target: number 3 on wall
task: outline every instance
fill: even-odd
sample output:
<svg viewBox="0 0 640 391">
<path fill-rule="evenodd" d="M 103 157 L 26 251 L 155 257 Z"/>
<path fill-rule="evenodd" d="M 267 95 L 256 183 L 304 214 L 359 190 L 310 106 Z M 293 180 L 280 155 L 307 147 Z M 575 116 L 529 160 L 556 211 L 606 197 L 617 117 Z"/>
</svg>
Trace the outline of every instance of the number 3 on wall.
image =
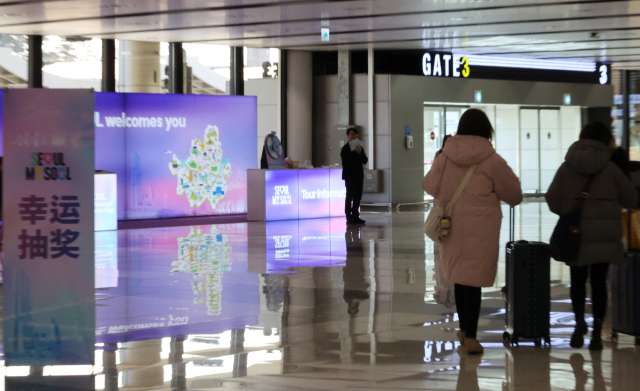
<svg viewBox="0 0 640 391">
<path fill-rule="evenodd" d="M 461 73 L 463 77 L 467 78 L 470 74 L 469 61 L 467 57 L 462 57 L 461 59 L 461 63 L 463 66 Z"/>
<path fill-rule="evenodd" d="M 604 85 L 605 84 L 608 82 L 608 69 L 606 65 L 601 65 L 599 68 L 600 75 L 599 80 L 600 84 Z"/>
</svg>

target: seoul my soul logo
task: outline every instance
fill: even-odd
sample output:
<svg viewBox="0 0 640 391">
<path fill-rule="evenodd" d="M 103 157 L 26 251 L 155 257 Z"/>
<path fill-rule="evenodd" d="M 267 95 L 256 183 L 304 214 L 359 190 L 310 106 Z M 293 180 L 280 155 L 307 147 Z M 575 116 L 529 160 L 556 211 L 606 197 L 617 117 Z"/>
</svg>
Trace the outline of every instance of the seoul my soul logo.
<svg viewBox="0 0 640 391">
<path fill-rule="evenodd" d="M 26 180 L 72 180 L 70 173 L 70 168 L 65 165 L 63 153 L 31 153 L 31 166 L 26 167 Z"/>
<path fill-rule="evenodd" d="M 289 186 L 274 186 L 274 194 L 272 197 L 272 203 L 275 207 L 275 205 L 292 205 L 292 198 L 289 192 Z"/>
</svg>

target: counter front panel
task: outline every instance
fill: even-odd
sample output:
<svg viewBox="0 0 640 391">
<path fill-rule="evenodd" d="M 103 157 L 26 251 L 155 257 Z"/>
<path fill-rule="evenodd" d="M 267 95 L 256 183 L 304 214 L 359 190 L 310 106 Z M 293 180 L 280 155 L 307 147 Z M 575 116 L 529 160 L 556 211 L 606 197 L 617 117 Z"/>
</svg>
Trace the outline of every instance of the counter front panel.
<svg viewBox="0 0 640 391">
<path fill-rule="evenodd" d="M 272 221 L 330 217 L 344 215 L 344 202 L 347 190 L 341 177 L 342 169 L 312 169 L 310 170 L 250 170 L 248 187 L 250 203 L 248 217 L 250 221 Z M 258 197 L 251 197 L 251 194 L 259 194 L 264 192 L 264 201 L 260 201 Z M 258 189 L 257 186 L 264 186 L 264 189 Z"/>
</svg>

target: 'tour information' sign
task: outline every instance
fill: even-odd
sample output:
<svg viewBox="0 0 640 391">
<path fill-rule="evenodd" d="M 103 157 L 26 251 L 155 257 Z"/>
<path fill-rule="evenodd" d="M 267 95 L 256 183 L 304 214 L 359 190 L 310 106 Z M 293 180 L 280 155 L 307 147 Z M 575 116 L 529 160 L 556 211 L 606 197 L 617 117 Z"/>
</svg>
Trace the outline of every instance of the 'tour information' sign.
<svg viewBox="0 0 640 391">
<path fill-rule="evenodd" d="M 7 365 L 27 366 L 93 364 L 95 336 L 94 276 L 94 93 L 90 90 L 66 90 L 30 89 L 26 90 L 6 90 L 4 94 L 4 139 L 5 147 L 3 180 L 4 230 L 4 352 Z"/>
</svg>

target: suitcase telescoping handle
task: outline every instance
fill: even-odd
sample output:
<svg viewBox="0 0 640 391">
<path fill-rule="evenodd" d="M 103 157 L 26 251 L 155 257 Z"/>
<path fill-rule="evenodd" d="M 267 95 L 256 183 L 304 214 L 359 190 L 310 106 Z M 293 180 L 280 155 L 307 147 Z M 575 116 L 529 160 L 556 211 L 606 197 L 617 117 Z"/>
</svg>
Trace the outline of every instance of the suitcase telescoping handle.
<svg viewBox="0 0 640 391">
<path fill-rule="evenodd" d="M 514 242 L 515 240 L 515 209 L 514 207 L 510 207 L 509 218 L 509 242 Z"/>
</svg>

